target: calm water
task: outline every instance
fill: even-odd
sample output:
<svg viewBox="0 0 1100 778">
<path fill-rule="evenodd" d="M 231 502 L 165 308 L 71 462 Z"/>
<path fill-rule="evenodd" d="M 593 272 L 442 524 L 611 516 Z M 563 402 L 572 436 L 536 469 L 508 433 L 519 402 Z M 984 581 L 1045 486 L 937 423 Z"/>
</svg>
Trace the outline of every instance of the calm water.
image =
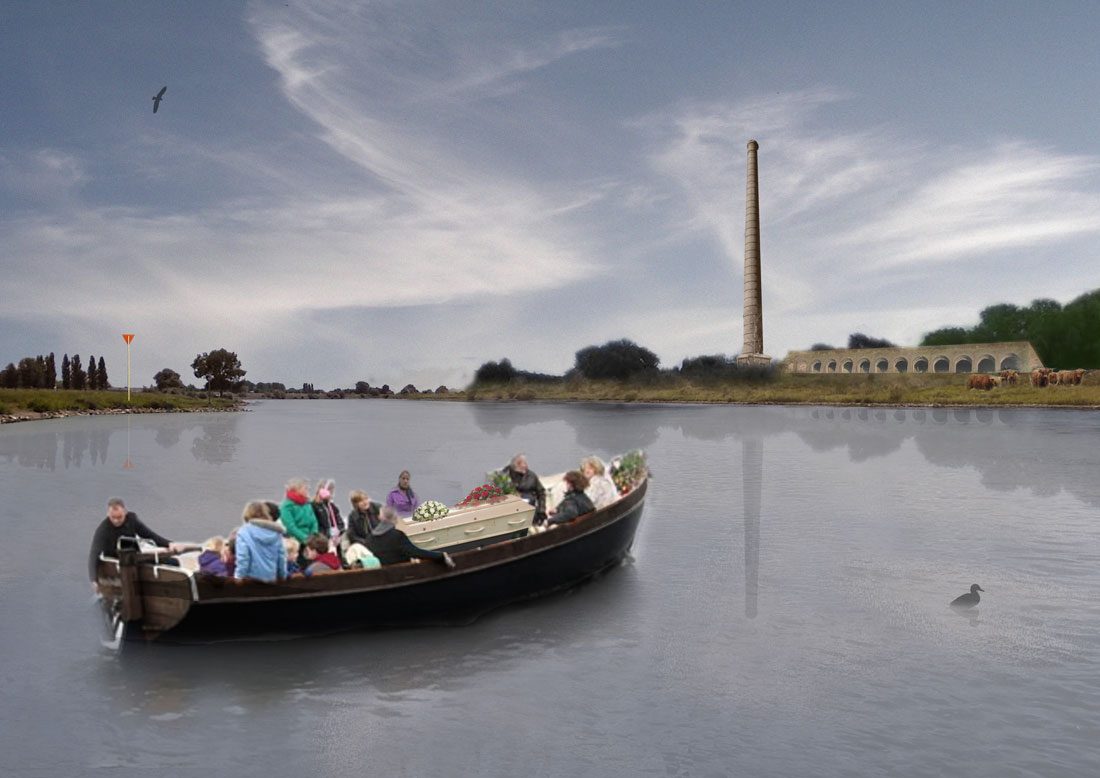
<svg viewBox="0 0 1100 778">
<path fill-rule="evenodd" d="M 251 413 L 87 418 L 0 427 L 0 488 L 7 553 L 0 569 L 0 773 L 13 776 L 117 774 L 168 766 L 174 774 L 391 776 L 472 775 L 1095 775 L 1100 762 L 1100 413 L 1045 411 L 927 411 L 305 401 L 259 404 Z M 517 450 L 527 451 L 536 472 L 562 469 L 588 453 L 606 454 L 645 446 L 655 475 L 631 562 L 574 592 L 497 613 L 468 627 L 351 634 L 283 642 L 152 648 L 121 659 L 101 650 L 84 570 L 87 543 L 108 496 L 120 494 L 150 525 L 174 539 L 196 540 L 231 529 L 246 499 L 278 496 L 286 476 L 335 477 L 342 502 L 358 486 L 381 498 L 406 466 L 421 497 L 453 502 Z M 959 616 L 946 603 L 977 581 L 987 590 L 978 611 Z"/>
</svg>

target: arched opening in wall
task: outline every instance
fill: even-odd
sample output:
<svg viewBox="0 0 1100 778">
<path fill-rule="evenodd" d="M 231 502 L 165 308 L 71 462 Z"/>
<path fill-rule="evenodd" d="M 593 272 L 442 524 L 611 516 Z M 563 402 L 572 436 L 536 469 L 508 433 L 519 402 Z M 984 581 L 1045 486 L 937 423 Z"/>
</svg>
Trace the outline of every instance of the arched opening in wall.
<svg viewBox="0 0 1100 778">
<path fill-rule="evenodd" d="M 848 373 L 853 373 L 853 364 L 852 360 L 845 360 L 842 364 L 842 368 L 843 372 Z"/>
<path fill-rule="evenodd" d="M 812 372 L 821 373 L 822 365 L 820 361 L 815 361 L 812 365 Z"/>
<path fill-rule="evenodd" d="M 904 358 L 899 358 L 895 363 L 895 370 L 899 373 L 904 373 L 908 372 L 908 360 Z"/>
<path fill-rule="evenodd" d="M 967 356 L 963 356 L 958 359 L 955 364 L 955 373 L 971 373 L 973 370 L 971 358 Z"/>
<path fill-rule="evenodd" d="M 835 360 L 830 360 L 827 365 L 827 372 L 832 373 L 837 373 L 837 364 Z"/>
<path fill-rule="evenodd" d="M 950 369 L 950 362 L 946 356 L 936 357 L 932 366 L 934 373 L 947 373 Z"/>
<path fill-rule="evenodd" d="M 982 373 L 991 373 L 996 371 L 996 361 L 992 355 L 984 355 L 979 361 L 977 367 L 977 372 Z"/>
<path fill-rule="evenodd" d="M 1002 359 L 1000 369 L 1003 370 L 1021 370 L 1019 357 L 1015 354 L 1010 354 Z"/>
<path fill-rule="evenodd" d="M 888 368 L 888 360 L 885 358 L 879 358 L 876 362 L 875 366 L 876 372 L 881 373 L 887 372 Z"/>
<path fill-rule="evenodd" d="M 919 373 L 924 373 L 928 371 L 928 360 L 924 357 L 919 357 L 914 361 L 913 368 L 914 372 Z"/>
<path fill-rule="evenodd" d="M 864 373 L 870 373 L 870 362 L 868 359 L 864 359 L 859 362 L 859 372 Z"/>
</svg>

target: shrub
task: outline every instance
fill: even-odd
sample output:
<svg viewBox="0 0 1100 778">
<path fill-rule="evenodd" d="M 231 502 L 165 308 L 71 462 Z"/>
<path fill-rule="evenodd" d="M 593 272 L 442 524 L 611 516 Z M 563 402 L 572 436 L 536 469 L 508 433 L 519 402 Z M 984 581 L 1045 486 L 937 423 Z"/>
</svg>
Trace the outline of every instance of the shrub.
<svg viewBox="0 0 1100 778">
<path fill-rule="evenodd" d="M 475 373 L 474 380 L 475 383 L 506 383 L 511 381 L 515 377 L 517 372 L 509 359 L 505 358 L 498 362 L 489 361 L 480 366 Z"/>
<path fill-rule="evenodd" d="M 656 371 L 660 361 L 653 352 L 627 339 L 614 340 L 600 346 L 590 346 L 576 352 L 575 359 L 576 370 L 585 377 L 591 379 L 610 379 L 625 380 L 641 373 Z"/>
</svg>

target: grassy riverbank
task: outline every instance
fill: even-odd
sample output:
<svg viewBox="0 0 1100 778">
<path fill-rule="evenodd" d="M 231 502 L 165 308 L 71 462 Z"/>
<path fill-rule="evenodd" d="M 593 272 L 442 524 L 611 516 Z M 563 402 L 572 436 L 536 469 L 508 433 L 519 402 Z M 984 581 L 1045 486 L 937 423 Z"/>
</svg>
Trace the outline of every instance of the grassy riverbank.
<svg viewBox="0 0 1100 778">
<path fill-rule="evenodd" d="M 33 389 L 0 389 L 0 416 L 28 419 L 57 415 L 71 415 L 83 413 L 138 412 L 172 412 L 226 410 L 237 408 L 240 404 L 237 400 L 212 397 L 206 397 L 138 391 L 131 394 L 131 400 L 127 402 L 126 391 L 111 390 L 99 391 Z"/>
<path fill-rule="evenodd" d="M 927 406 L 1031 406 L 1100 407 L 1100 375 L 1093 373 L 1080 386 L 1031 387 L 1025 377 L 1015 386 L 1005 385 L 989 391 L 967 390 L 967 375 L 950 374 L 824 375 L 800 375 L 780 374 L 756 381 L 694 381 L 676 376 L 661 376 L 649 381 L 629 382 L 578 380 L 549 383 L 520 383 L 477 385 L 464 392 L 456 392 L 437 399 L 575 401 L 669 402 L 772 404 Z M 431 399 L 433 395 L 421 395 L 421 399 Z"/>
</svg>

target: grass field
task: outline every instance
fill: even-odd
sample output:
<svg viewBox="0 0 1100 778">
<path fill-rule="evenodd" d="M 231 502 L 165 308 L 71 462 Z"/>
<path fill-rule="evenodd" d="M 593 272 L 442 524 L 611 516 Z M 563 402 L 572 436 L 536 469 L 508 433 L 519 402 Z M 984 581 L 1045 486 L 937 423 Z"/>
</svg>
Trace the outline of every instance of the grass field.
<svg viewBox="0 0 1100 778">
<path fill-rule="evenodd" d="M 1090 375 L 1082 385 L 1033 388 L 1024 376 L 1015 387 L 1006 385 L 987 391 L 971 390 L 966 387 L 968 376 L 959 374 L 813 375 L 780 374 L 771 379 L 753 382 L 693 381 L 677 376 L 661 376 L 649 382 L 575 381 L 547 384 L 525 384 L 479 385 L 451 395 L 450 399 L 495 400 L 744 403 L 749 404 L 779 404 L 929 406 L 1039 406 L 1100 407 L 1100 375 Z"/>
<path fill-rule="evenodd" d="M 113 409 L 158 410 L 196 410 L 229 408 L 238 404 L 234 400 L 214 398 L 205 399 L 191 396 L 138 391 L 131 394 L 131 401 L 127 401 L 125 391 L 112 390 L 94 391 L 34 389 L 0 389 L 0 415 L 17 415 L 109 410 Z"/>
</svg>

